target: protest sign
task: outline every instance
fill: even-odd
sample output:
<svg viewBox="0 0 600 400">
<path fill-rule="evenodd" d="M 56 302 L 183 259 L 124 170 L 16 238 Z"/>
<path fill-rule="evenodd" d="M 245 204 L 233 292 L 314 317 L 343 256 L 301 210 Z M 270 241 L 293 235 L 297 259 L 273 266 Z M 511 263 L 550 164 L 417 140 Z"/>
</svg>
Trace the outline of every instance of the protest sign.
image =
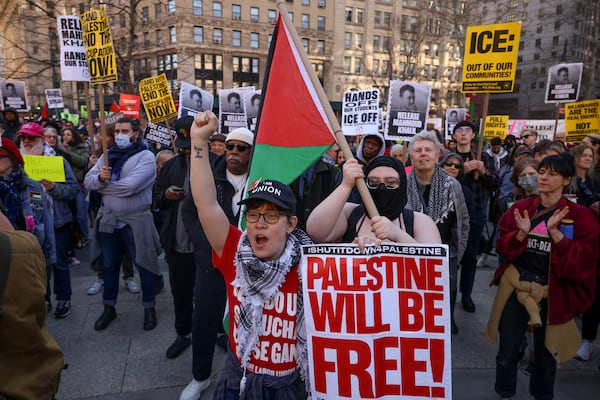
<svg viewBox="0 0 600 400">
<path fill-rule="evenodd" d="M 28 107 L 25 82 L 21 81 L 0 81 L 0 94 L 2 98 L 2 109 L 12 108 L 20 112 L 25 112 L 29 111 Z"/>
<path fill-rule="evenodd" d="M 42 179 L 46 179 L 53 182 L 66 182 L 64 168 L 63 157 L 59 156 L 41 156 L 27 155 L 23 155 L 24 162 L 24 168 L 29 178 L 38 181 Z"/>
<path fill-rule="evenodd" d="M 415 245 L 384 243 L 379 247 L 367 247 L 363 253 L 356 245 L 328 244 L 303 246 L 301 264 L 305 318 L 312 397 L 326 400 L 391 398 L 404 399 L 448 399 L 452 398 L 448 249 L 446 245 Z"/>
<path fill-rule="evenodd" d="M 530 129 L 535 130 L 538 134 L 538 141 L 544 139 L 553 140 L 554 129 L 556 121 L 554 120 L 509 120 L 508 123 L 510 135 L 511 134 L 518 138 L 520 137 L 520 132 L 524 129 Z M 565 132 L 565 120 L 558 120 L 557 129 L 558 132 Z"/>
<path fill-rule="evenodd" d="M 445 123 L 445 135 L 446 139 L 452 139 L 452 134 L 454 127 L 458 122 L 466 120 L 467 112 L 467 108 L 446 108 Z"/>
<path fill-rule="evenodd" d="M 61 89 L 45 89 L 46 100 L 48 105 L 48 108 L 51 109 L 64 108 L 64 103 Z"/>
<path fill-rule="evenodd" d="M 262 94 L 261 90 L 244 91 L 244 101 L 247 119 L 247 123 L 248 127 L 252 132 L 256 133 L 256 128 L 258 117 L 258 115 L 262 100 Z"/>
<path fill-rule="evenodd" d="M 462 86 L 462 92 L 494 93 L 505 92 L 512 92 L 515 80 L 521 28 L 521 22 L 511 22 L 507 23 L 479 26 L 471 26 L 467 28 L 465 50 L 463 61 Z"/>
<path fill-rule="evenodd" d="M 116 123 L 119 119 L 124 117 L 125 116 L 124 113 L 120 112 L 116 113 L 113 113 L 105 117 L 104 120 L 105 125 L 111 125 Z"/>
<path fill-rule="evenodd" d="M 225 134 L 225 135 L 237 128 L 242 127 L 247 128 L 248 126 L 245 104 L 242 100 L 246 91 L 254 91 L 255 87 L 239 87 L 241 88 L 229 89 L 224 89 L 219 92 L 219 118 L 221 122 L 220 127 L 220 133 Z"/>
<path fill-rule="evenodd" d="M 500 137 L 503 141 L 506 137 L 508 128 L 509 115 L 487 115 L 486 118 L 484 135 L 488 140 L 496 137 Z"/>
<path fill-rule="evenodd" d="M 390 140 L 404 139 L 409 140 L 417 133 L 425 129 L 425 125 L 429 110 L 431 91 L 431 86 L 427 84 L 392 80 L 390 86 L 387 107 L 387 116 L 384 134 L 385 139 Z"/>
<path fill-rule="evenodd" d="M 346 91 L 343 96 L 342 111 L 342 130 L 345 136 L 350 136 L 367 134 L 379 132 L 379 102 L 380 92 L 376 87 L 371 89 L 352 91 Z"/>
<path fill-rule="evenodd" d="M 561 64 L 555 65 L 549 68 L 546 89 L 545 103 L 573 102 L 578 100 L 583 68 L 583 63 L 572 63 L 570 64 Z"/>
<path fill-rule="evenodd" d="M 124 116 L 129 117 L 136 118 L 140 118 L 140 97 L 136 95 L 128 94 L 121 93 L 119 99 L 119 107 Z"/>
<path fill-rule="evenodd" d="M 67 15 L 67 16 L 57 16 L 57 30 L 60 46 L 60 58 L 61 74 L 62 80 L 71 81 L 81 81 L 88 82 L 90 78 L 87 63 L 86 50 L 84 45 L 82 28 L 80 19 L 76 16 Z"/>
<path fill-rule="evenodd" d="M 566 112 L 565 116 L 566 120 L 566 138 L 567 142 L 580 142 L 589 134 L 600 134 L 600 100 L 591 100 L 589 101 L 585 101 L 566 104 Z"/>
<path fill-rule="evenodd" d="M 146 110 L 146 113 L 150 122 L 155 123 L 162 122 L 177 116 L 177 111 L 169 87 L 165 73 L 160 75 L 143 79 L 139 83 L 139 91 L 142 102 Z"/>
<path fill-rule="evenodd" d="M 182 81 L 179 93 L 179 105 L 177 118 L 181 118 L 187 116 L 193 116 L 199 112 L 213 109 L 214 95 L 196 86 L 190 84 Z"/>
<path fill-rule="evenodd" d="M 84 12 L 80 16 L 82 27 L 83 40 L 86 50 L 86 56 L 90 79 L 90 84 L 102 84 L 118 81 L 116 58 L 111 35 L 109 22 L 106 14 L 106 10 L 102 9 L 97 9 Z"/>
<path fill-rule="evenodd" d="M 168 128 L 162 124 L 157 124 L 149 122 L 146 129 L 145 134 L 145 139 L 154 143 L 160 143 L 161 146 L 171 148 L 172 146 L 172 142 L 171 138 L 176 139 L 176 132 L 173 128 Z"/>
</svg>

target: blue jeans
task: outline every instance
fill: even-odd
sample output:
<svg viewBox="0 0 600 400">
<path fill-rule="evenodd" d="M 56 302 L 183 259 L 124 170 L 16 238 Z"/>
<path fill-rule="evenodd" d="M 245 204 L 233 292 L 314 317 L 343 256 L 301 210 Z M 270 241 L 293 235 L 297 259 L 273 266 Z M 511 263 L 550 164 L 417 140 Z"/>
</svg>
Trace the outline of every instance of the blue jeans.
<svg viewBox="0 0 600 400">
<path fill-rule="evenodd" d="M 70 300 L 72 293 L 70 278 L 70 273 L 68 261 L 68 251 L 71 245 L 71 232 L 68 225 L 55 230 L 56 250 L 57 263 L 46 267 L 47 277 L 47 287 L 46 300 L 50 300 L 51 291 L 50 288 L 50 281 L 53 275 L 54 278 L 53 289 L 57 300 Z"/>
<path fill-rule="evenodd" d="M 496 375 L 495 390 L 498 395 L 509 398 L 515 396 L 520 352 L 525 334 L 528 326 L 529 316 L 523 305 L 519 303 L 514 292 L 506 303 L 501 317 L 499 327 L 499 346 L 496 361 Z M 544 298 L 541 303 L 541 312 L 542 326 L 534 329 L 534 349 L 535 353 L 534 368 L 530 377 L 529 390 L 536 400 L 548 400 L 553 398 L 553 392 L 556 370 L 556 362 L 545 346 L 545 335 L 547 311 L 548 311 L 547 302 Z"/>
<path fill-rule="evenodd" d="M 113 233 L 98 232 L 98 241 L 100 242 L 104 267 L 104 279 L 103 304 L 112 306 L 116 305 L 119 285 L 119 270 L 126 250 L 129 254 L 134 264 L 137 268 L 140 276 L 143 304 L 145 308 L 155 307 L 156 275 L 150 271 L 147 270 L 135 262 L 136 250 L 133 235 L 130 227 L 126 226 L 120 229 L 115 229 Z"/>
<path fill-rule="evenodd" d="M 471 296 L 475 278 L 477 253 L 485 223 L 485 211 L 482 209 L 475 209 L 470 217 L 470 228 L 467 245 L 461 261 L 460 284 L 460 291 L 463 296 Z"/>
<path fill-rule="evenodd" d="M 89 227 L 88 206 L 88 202 L 85 200 L 86 194 L 80 190 L 75 198 L 76 202 L 76 220 L 82 235 L 82 238 L 86 240 L 89 238 Z"/>
</svg>

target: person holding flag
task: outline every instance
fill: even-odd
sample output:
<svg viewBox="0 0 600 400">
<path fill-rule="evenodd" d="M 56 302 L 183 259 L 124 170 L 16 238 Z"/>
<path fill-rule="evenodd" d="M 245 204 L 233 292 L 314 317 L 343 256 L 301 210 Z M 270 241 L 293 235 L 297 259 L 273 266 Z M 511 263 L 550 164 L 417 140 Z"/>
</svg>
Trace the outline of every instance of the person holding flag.
<svg viewBox="0 0 600 400">
<path fill-rule="evenodd" d="M 245 217 L 247 230 L 244 232 L 229 224 L 229 220 L 219 203 L 209 159 L 209 138 L 220 126 L 217 118 L 211 111 L 198 113 L 191 128 L 192 153 L 190 176 L 191 190 L 200 221 L 213 250 L 213 261 L 216 268 L 221 271 L 227 283 L 229 313 L 234 317 L 230 319 L 229 336 L 230 350 L 215 391 L 214 399 L 261 398 L 296 399 L 307 397 L 306 391 L 309 386 L 306 338 L 299 269 L 300 245 L 313 243 L 305 233 L 296 228 L 298 220 L 295 215 L 296 201 L 290 188 L 278 181 L 261 179 L 250 183 L 246 198 L 238 203 L 246 205 Z M 293 328 L 286 334 L 262 328 L 263 318 L 280 320 Z M 254 350 L 258 347 L 268 350 L 265 356 Z M 276 301 L 285 303 L 282 308 L 272 306 Z M 282 349 L 297 349 L 297 351 L 286 351 Z"/>
</svg>

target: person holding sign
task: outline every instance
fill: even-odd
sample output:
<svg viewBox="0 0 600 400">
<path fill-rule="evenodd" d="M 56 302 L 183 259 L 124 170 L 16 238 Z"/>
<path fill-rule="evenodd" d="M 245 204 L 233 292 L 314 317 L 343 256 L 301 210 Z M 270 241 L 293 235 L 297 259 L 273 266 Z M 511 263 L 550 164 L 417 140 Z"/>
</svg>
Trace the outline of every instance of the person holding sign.
<svg viewBox="0 0 600 400">
<path fill-rule="evenodd" d="M 123 116 L 115 124 L 115 145 L 108 149 L 108 161 L 101 157 L 85 176 L 84 182 L 87 190 L 97 190 L 102 196 L 102 205 L 97 214 L 92 237 L 92 259 L 96 258 L 98 249 L 101 249 L 104 271 L 104 286 L 103 297 L 104 311 L 95 323 L 95 330 L 104 330 L 116 317 L 115 305 L 117 301 L 119 276 L 119 270 L 125 250 L 129 253 L 140 274 L 144 312 L 143 330 L 153 330 L 156 326 L 155 298 L 156 282 L 160 270 L 157 258 L 161 251 L 158 234 L 154 225 L 150 208 L 152 203 L 152 187 L 156 177 L 155 157 L 141 139 L 142 132 L 137 120 Z"/>
<path fill-rule="evenodd" d="M 407 182 L 404 167 L 400 161 L 390 156 L 379 156 L 370 161 L 364 169 L 354 158 L 344 162 L 342 183 L 310 213 L 307 223 L 307 232 L 316 242 L 348 242 L 357 241 L 361 246 L 369 242 L 391 241 L 401 243 L 441 243 L 440 235 L 433 220 L 425 214 L 406 209 L 407 199 Z M 370 193 L 380 215 L 371 217 L 367 214 L 362 204 L 346 202 L 358 179 L 365 179 Z"/>
<path fill-rule="evenodd" d="M 245 204 L 246 233 L 229 224 L 227 216 L 219 203 L 209 160 L 209 138 L 220 125 L 217 118 L 211 111 L 197 114 L 191 129 L 192 149 L 190 182 L 193 197 L 201 224 L 212 247 L 215 267 L 221 271 L 227 283 L 230 319 L 229 338 L 230 350 L 215 390 L 215 398 L 236 399 L 240 398 L 255 399 L 267 398 L 298 399 L 307 397 L 306 388 L 310 387 L 308 380 L 308 362 L 300 277 L 299 264 L 302 244 L 311 244 L 310 238 L 296 227 L 297 223 L 295 198 L 290 188 L 280 182 L 267 180 L 253 182 L 248 191 L 248 196 L 239 203 Z M 263 318 L 275 321 L 272 326 L 283 324 L 290 329 L 263 329 Z M 274 307 L 276 301 L 281 307 Z"/>
<path fill-rule="evenodd" d="M 553 399 L 557 364 L 563 364 L 575 355 L 581 340 L 574 318 L 589 308 L 593 301 L 598 255 L 598 226 L 595 218 L 588 208 L 571 202 L 562 196 L 563 189 L 570 184 L 575 171 L 571 161 L 563 156 L 548 156 L 541 161 L 538 167 L 538 194 L 518 201 L 508 209 L 499 222 L 500 235 L 495 248 L 503 260 L 496 272 L 492 283 L 499 285 L 486 330 L 486 336 L 492 344 L 499 335 L 499 343 L 496 361 L 496 376 L 495 391 L 503 400 L 515 396 L 519 361 L 523 338 L 528 326 L 533 326 L 535 355 L 534 366 L 530 380 L 529 391 L 537 399 Z"/>
<path fill-rule="evenodd" d="M 68 258 L 68 253 L 71 246 L 71 225 L 73 221 L 73 217 L 70 206 L 77 194 L 81 189 L 68 162 L 63 157 L 62 161 L 64 172 L 64 182 L 57 182 L 44 178 L 39 181 L 47 194 L 51 197 L 53 205 L 53 221 L 56 255 L 56 263 L 47 269 L 48 283 L 46 301 L 50 304 L 50 280 L 54 273 L 54 288 L 57 304 L 54 315 L 58 319 L 64 318 L 70 314 L 71 308 L 70 299 L 72 293 Z M 44 130 L 40 125 L 30 122 L 21 126 L 18 135 L 21 140 L 21 154 L 37 156 L 45 156 Z"/>
</svg>

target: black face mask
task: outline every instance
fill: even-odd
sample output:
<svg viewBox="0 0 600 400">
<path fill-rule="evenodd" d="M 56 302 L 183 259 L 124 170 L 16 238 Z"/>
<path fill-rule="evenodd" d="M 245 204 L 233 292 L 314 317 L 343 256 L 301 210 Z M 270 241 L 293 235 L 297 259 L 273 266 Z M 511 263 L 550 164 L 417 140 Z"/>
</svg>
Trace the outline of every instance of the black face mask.
<svg viewBox="0 0 600 400">
<path fill-rule="evenodd" d="M 383 166 L 391 167 L 398 172 L 400 180 L 400 186 L 396 189 L 387 189 L 383 183 L 374 189 L 368 189 L 381 216 L 384 216 L 391 220 L 398 218 L 403 210 L 407 202 L 407 191 L 406 176 L 403 164 L 395 158 L 390 156 L 379 156 L 370 161 L 365 168 L 364 173 L 367 177 L 369 172 L 378 167 Z"/>
</svg>

